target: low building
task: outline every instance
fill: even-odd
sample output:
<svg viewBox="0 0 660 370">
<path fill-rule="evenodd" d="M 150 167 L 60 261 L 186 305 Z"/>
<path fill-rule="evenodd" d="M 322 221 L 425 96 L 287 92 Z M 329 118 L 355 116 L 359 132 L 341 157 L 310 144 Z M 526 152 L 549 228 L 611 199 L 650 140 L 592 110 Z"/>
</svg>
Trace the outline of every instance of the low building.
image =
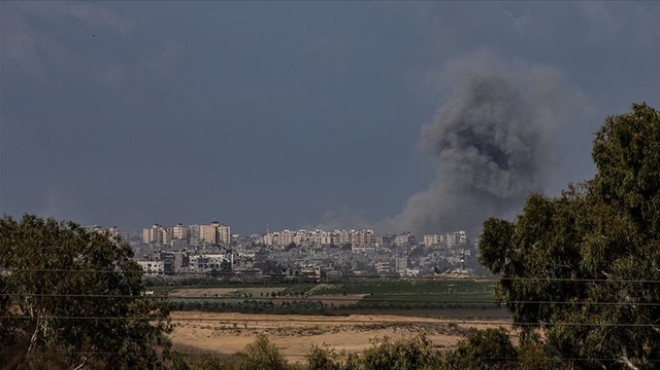
<svg viewBox="0 0 660 370">
<path fill-rule="evenodd" d="M 163 275 L 165 271 L 165 265 L 164 261 L 136 261 L 142 268 L 148 276 L 149 275 Z"/>
<path fill-rule="evenodd" d="M 374 265 L 377 273 L 380 274 L 385 274 L 390 272 L 391 270 L 391 265 L 389 261 L 376 261 Z"/>
</svg>

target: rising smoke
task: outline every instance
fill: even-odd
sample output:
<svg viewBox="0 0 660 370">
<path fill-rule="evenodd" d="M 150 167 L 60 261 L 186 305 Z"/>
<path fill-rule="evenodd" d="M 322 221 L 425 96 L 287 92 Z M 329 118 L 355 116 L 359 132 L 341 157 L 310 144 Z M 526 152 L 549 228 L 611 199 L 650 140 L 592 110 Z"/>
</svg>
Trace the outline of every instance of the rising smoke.
<svg viewBox="0 0 660 370">
<path fill-rule="evenodd" d="M 473 235 L 479 234 L 484 219 L 492 216 L 510 218 L 520 211 L 524 201 L 531 192 L 543 192 L 549 180 L 557 173 L 558 161 L 555 130 L 572 117 L 577 120 L 588 105 L 578 89 L 569 85 L 558 70 L 548 66 L 531 66 L 521 63 L 508 63 L 488 52 L 480 52 L 450 62 L 443 72 L 443 84 L 453 92 L 437 112 L 431 123 L 422 128 L 421 147 L 432 154 L 437 162 L 436 178 L 427 189 L 409 198 L 402 213 L 391 220 L 391 228 L 397 231 L 412 231 L 417 235 L 465 229 Z"/>
</svg>

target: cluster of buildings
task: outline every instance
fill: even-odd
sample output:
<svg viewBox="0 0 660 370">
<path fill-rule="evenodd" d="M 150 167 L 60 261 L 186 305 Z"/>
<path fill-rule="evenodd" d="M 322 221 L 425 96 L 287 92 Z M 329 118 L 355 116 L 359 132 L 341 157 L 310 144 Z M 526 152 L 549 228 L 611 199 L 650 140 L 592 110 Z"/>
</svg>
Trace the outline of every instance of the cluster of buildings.
<svg viewBox="0 0 660 370">
<path fill-rule="evenodd" d="M 214 221 L 209 224 L 199 225 L 190 225 L 186 226 L 179 223 L 171 227 L 165 227 L 158 224 L 155 224 L 148 228 L 143 229 L 142 236 L 142 243 L 152 245 L 165 245 L 173 247 L 182 247 L 206 245 L 229 245 L 231 241 L 231 231 L 230 226 Z"/>
<path fill-rule="evenodd" d="M 263 245 L 281 247 L 285 247 L 292 244 L 304 244 L 326 246 L 334 245 L 339 246 L 350 244 L 354 249 L 365 250 L 376 248 L 380 246 L 393 247 L 399 247 L 415 245 L 417 241 L 415 236 L 410 232 L 405 232 L 393 235 L 381 236 L 377 235 L 374 231 L 369 229 L 357 230 L 339 230 L 327 231 L 318 229 L 311 231 L 302 229 L 297 231 L 286 230 L 274 232 L 268 231 L 259 242 Z M 451 247 L 467 243 L 467 236 L 465 231 L 462 230 L 453 232 L 437 234 L 427 234 L 423 236 L 422 243 L 425 246 L 431 246 L 442 245 Z"/>
<path fill-rule="evenodd" d="M 191 275 L 202 276 L 221 276 L 260 278 L 278 277 L 283 278 L 309 277 L 319 279 L 368 276 L 372 275 L 409 277 L 414 276 L 428 276 L 464 268 L 465 255 L 468 263 L 476 261 L 470 257 L 471 246 L 465 231 L 423 235 L 420 241 L 410 232 L 382 236 L 369 229 L 355 230 L 286 230 L 248 235 L 232 235 L 229 225 L 214 221 L 208 224 L 163 226 L 156 223 L 138 233 L 125 233 L 114 227 L 107 229 L 96 226 L 87 229 L 106 233 L 130 242 L 136 252 L 136 260 L 148 275 L 176 278 L 184 278 Z M 475 262 L 473 268 L 479 268 Z"/>
<path fill-rule="evenodd" d="M 380 247 L 400 247 L 418 244 L 416 238 L 411 232 L 405 232 L 394 235 L 380 236 L 370 229 L 354 230 L 335 229 L 331 231 L 321 230 L 309 230 L 301 229 L 296 231 L 286 230 L 272 232 L 268 230 L 264 235 L 251 235 L 252 243 L 260 245 L 273 246 L 283 248 L 293 244 L 297 245 L 340 246 L 349 245 L 359 250 L 368 250 Z M 176 248 L 207 246 L 229 246 L 232 241 L 231 227 L 213 220 L 210 224 L 194 225 L 187 225 L 179 224 L 169 227 L 156 224 L 142 230 L 142 244 L 149 245 L 169 246 Z M 447 233 L 424 235 L 422 241 L 423 246 L 445 245 L 450 247 L 467 243 L 467 237 L 466 232 L 461 230 Z M 119 234 L 118 229 L 114 227 L 109 229 L 110 233 Z"/>
<path fill-rule="evenodd" d="M 269 246 L 286 247 L 292 243 L 296 244 L 307 244 L 324 246 L 349 244 L 359 247 L 374 247 L 379 245 L 380 240 L 376 234 L 371 230 L 338 230 L 330 231 L 318 230 L 309 231 L 303 229 L 296 231 L 285 230 L 272 233 L 268 231 L 263 237 L 263 244 Z"/>
<path fill-rule="evenodd" d="M 467 243 L 467 236 L 464 230 L 449 233 L 437 234 L 428 234 L 423 236 L 423 243 L 425 246 L 444 245 L 450 247 Z"/>
<path fill-rule="evenodd" d="M 226 272 L 234 270 L 234 254 L 230 252 L 226 253 L 216 253 L 208 254 L 183 251 L 163 251 L 161 250 L 144 255 L 140 260 L 136 261 L 145 271 L 149 275 L 167 275 L 186 274 L 190 273 L 194 274 L 198 273 L 200 274 L 214 272 Z"/>
</svg>

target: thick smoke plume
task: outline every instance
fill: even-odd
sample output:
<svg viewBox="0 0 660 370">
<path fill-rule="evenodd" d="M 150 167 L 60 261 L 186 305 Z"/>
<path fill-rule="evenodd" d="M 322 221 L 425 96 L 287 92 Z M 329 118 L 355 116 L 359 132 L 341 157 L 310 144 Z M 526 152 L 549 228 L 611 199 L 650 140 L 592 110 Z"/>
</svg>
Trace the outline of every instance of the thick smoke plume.
<svg viewBox="0 0 660 370">
<path fill-rule="evenodd" d="M 569 119 L 587 107 L 580 91 L 568 85 L 559 71 L 549 66 L 534 66 L 507 63 L 488 53 L 482 52 L 451 62 L 443 72 L 443 81 L 453 92 L 437 112 L 431 123 L 422 129 L 422 148 L 432 153 L 437 161 L 437 176 L 427 189 L 409 198 L 402 213 L 392 220 L 392 228 L 398 231 L 413 231 L 416 235 L 466 229 L 474 236 L 480 232 L 483 221 L 490 216 L 510 218 L 519 212 L 524 201 L 531 192 L 542 192 L 549 179 L 557 173 L 558 159 L 553 130 Z"/>
</svg>

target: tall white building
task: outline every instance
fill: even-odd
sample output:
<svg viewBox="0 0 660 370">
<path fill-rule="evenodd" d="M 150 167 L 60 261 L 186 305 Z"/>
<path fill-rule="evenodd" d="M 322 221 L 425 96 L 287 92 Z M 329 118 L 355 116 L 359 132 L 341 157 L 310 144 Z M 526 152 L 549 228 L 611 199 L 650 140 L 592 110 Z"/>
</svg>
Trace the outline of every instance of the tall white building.
<svg viewBox="0 0 660 370">
<path fill-rule="evenodd" d="M 220 224 L 216 222 L 206 225 L 200 225 L 200 242 L 207 244 L 218 244 L 217 239 L 218 241 L 217 234 L 217 228 Z"/>
<path fill-rule="evenodd" d="M 402 246 L 406 245 L 410 243 L 414 243 L 415 239 L 414 235 L 410 232 L 405 232 L 399 234 L 395 236 L 393 244 L 396 246 Z"/>
<path fill-rule="evenodd" d="M 467 243 L 467 239 L 466 232 L 462 230 L 449 233 L 437 234 L 428 234 L 423 236 L 423 241 L 424 245 L 428 246 L 439 245 L 445 245 L 449 247 L 465 244 Z"/>
<path fill-rule="evenodd" d="M 228 225 L 220 224 L 218 228 L 218 240 L 219 244 L 228 245 L 230 244 L 231 240 L 231 230 L 229 226 Z"/>
<path fill-rule="evenodd" d="M 163 244 L 164 228 L 159 225 L 159 224 L 155 224 L 148 228 L 143 229 L 143 243 L 148 244 Z"/>
<path fill-rule="evenodd" d="M 188 225 L 188 240 L 190 245 L 194 246 L 198 246 L 200 243 L 200 225 L 194 224 L 192 225 Z"/>
<path fill-rule="evenodd" d="M 176 240 L 188 240 L 188 227 L 185 226 L 180 223 L 172 227 L 172 238 Z"/>
<path fill-rule="evenodd" d="M 229 226 L 221 224 L 215 221 L 210 224 L 206 225 L 200 225 L 199 240 L 203 243 L 216 245 L 218 244 L 229 245 L 231 238 L 231 231 Z"/>
<path fill-rule="evenodd" d="M 161 244 L 168 245 L 170 245 L 172 240 L 172 228 L 168 227 L 164 227 L 162 228 L 161 229 L 161 235 L 162 233 L 161 240 Z"/>
<path fill-rule="evenodd" d="M 336 230 L 332 231 L 316 230 L 306 230 L 303 229 L 296 231 L 285 230 L 271 233 L 269 230 L 263 237 L 263 243 L 266 245 L 272 245 L 282 247 L 286 246 L 293 242 L 297 244 L 306 243 L 325 246 L 350 244 L 355 247 L 375 247 L 378 243 L 378 236 L 371 230 Z"/>
</svg>

